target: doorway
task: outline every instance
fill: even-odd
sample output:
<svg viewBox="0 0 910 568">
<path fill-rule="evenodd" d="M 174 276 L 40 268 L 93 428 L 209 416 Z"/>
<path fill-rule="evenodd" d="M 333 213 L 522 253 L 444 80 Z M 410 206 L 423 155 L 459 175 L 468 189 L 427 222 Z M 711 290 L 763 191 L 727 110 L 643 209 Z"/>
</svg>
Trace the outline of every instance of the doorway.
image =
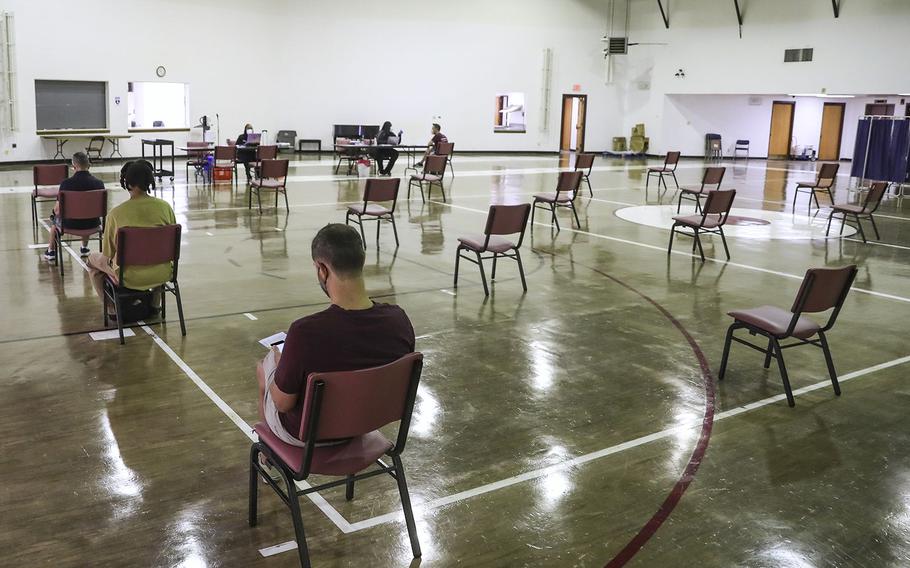
<svg viewBox="0 0 910 568">
<path fill-rule="evenodd" d="M 772 105 L 771 124 L 768 151 L 768 158 L 774 158 L 785 159 L 789 158 L 792 141 L 792 136 L 795 102 L 789 101 L 774 101 Z"/>
<path fill-rule="evenodd" d="M 586 109 L 587 95 L 563 94 L 562 103 L 560 151 L 569 151 L 584 152 L 584 146 L 586 123 Z"/>
<path fill-rule="evenodd" d="M 845 108 L 845 103 L 830 103 L 826 102 L 823 107 L 823 111 L 819 144 L 818 160 L 836 161 L 840 159 L 841 141 Z"/>
</svg>

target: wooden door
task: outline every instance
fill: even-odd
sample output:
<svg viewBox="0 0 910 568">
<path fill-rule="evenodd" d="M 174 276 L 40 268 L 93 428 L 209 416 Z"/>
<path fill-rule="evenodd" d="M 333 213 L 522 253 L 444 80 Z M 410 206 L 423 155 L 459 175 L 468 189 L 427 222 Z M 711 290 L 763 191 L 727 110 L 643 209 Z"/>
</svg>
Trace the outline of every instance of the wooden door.
<svg viewBox="0 0 910 568">
<path fill-rule="evenodd" d="M 785 101 L 774 101 L 772 106 L 770 136 L 769 139 L 768 158 L 789 158 L 791 145 L 795 102 Z"/>
<path fill-rule="evenodd" d="M 572 130 L 572 117 L 573 97 L 570 95 L 563 95 L 562 106 L 561 124 L 560 151 L 569 151 L 571 146 L 573 133 Z"/>
<path fill-rule="evenodd" d="M 585 128 L 586 106 L 586 96 L 577 96 L 578 104 L 578 111 L 575 136 L 576 144 L 575 146 L 578 153 L 584 152 Z"/>
<path fill-rule="evenodd" d="M 845 103 L 824 103 L 819 144 L 818 149 L 818 160 L 836 161 L 840 159 L 841 140 L 845 107 Z"/>
</svg>

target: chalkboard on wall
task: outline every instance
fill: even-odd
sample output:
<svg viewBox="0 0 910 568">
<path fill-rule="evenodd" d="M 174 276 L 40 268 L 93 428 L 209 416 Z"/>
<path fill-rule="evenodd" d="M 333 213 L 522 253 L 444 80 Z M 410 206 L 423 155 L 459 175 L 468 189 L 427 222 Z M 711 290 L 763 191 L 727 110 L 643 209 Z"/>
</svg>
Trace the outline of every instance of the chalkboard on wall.
<svg viewBox="0 0 910 568">
<path fill-rule="evenodd" d="M 107 82 L 87 81 L 35 80 L 37 130 L 77 129 L 108 129 L 107 96 Z"/>
</svg>

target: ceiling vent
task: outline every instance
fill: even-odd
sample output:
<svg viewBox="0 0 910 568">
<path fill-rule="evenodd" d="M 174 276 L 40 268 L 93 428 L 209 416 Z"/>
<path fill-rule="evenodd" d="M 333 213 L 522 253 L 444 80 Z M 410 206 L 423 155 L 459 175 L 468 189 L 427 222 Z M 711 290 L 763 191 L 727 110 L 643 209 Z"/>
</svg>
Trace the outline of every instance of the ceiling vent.
<svg viewBox="0 0 910 568">
<path fill-rule="evenodd" d="M 605 55 L 624 55 L 628 53 L 628 37 L 609 37 L 607 40 L 607 46 L 604 52 Z"/>
<path fill-rule="evenodd" d="M 785 49 L 784 62 L 809 62 L 813 60 L 813 48 L 804 48 L 800 49 Z"/>
</svg>

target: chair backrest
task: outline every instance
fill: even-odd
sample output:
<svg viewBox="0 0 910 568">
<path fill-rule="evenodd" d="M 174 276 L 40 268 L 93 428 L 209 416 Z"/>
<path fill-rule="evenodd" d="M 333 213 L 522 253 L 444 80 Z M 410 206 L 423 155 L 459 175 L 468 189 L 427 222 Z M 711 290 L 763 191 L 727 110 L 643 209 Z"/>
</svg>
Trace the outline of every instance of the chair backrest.
<svg viewBox="0 0 910 568">
<path fill-rule="evenodd" d="M 836 178 L 840 163 L 824 163 L 820 169 L 818 175 L 817 186 L 822 187 L 828 187 L 832 186 Z"/>
<path fill-rule="evenodd" d="M 520 248 L 531 210 L 531 204 L 525 203 L 513 205 L 491 205 L 489 209 L 486 226 L 484 232 L 487 237 L 487 244 L 490 235 L 505 235 L 520 234 L 517 246 Z"/>
<path fill-rule="evenodd" d="M 736 142 L 736 147 L 748 147 L 751 141 L 743 139 L 738 139 Z"/>
<path fill-rule="evenodd" d="M 227 146 L 216 146 L 214 150 L 214 161 L 232 161 L 236 160 L 237 154 L 237 149 L 235 145 L 231 145 Z"/>
<path fill-rule="evenodd" d="M 106 217 L 107 211 L 107 190 L 101 189 L 102 190 L 79 191 L 60 191 L 58 197 L 60 208 L 60 215 L 62 220 L 89 219 L 97 219 Z"/>
<path fill-rule="evenodd" d="M 673 166 L 675 167 L 678 163 L 682 152 L 677 151 L 673 151 L 666 154 L 664 167 Z"/>
<path fill-rule="evenodd" d="M 95 136 L 90 139 L 89 144 L 87 149 L 91 151 L 100 151 L 103 147 L 105 140 L 104 136 Z"/>
<path fill-rule="evenodd" d="M 576 170 L 590 170 L 593 166 L 595 155 L 590 153 L 583 153 L 576 156 L 575 167 Z"/>
<path fill-rule="evenodd" d="M 707 198 L 702 210 L 703 218 L 702 225 L 710 214 L 719 216 L 718 223 L 720 226 L 725 225 L 736 194 L 736 189 L 718 190 L 708 192 Z"/>
<path fill-rule="evenodd" d="M 424 173 L 435 175 L 443 176 L 446 170 L 446 167 L 448 156 L 438 154 L 429 156 L 426 158 L 424 166 Z"/>
<path fill-rule="evenodd" d="M 703 173 L 702 187 L 709 185 L 715 185 L 719 188 L 725 173 L 725 167 L 714 166 L 706 168 L 704 174 Z"/>
<path fill-rule="evenodd" d="M 386 365 L 362 370 L 310 374 L 307 379 L 303 405 L 303 413 L 298 438 L 307 444 L 300 470 L 304 476 L 308 474 L 314 446 L 318 440 L 353 438 L 369 433 L 396 421 L 400 421 L 397 439 L 393 452 L 397 455 L 404 449 L 423 364 L 423 355 L 416 351 Z"/>
<path fill-rule="evenodd" d="M 888 187 L 888 182 L 883 182 L 873 182 L 868 191 L 863 206 L 863 213 L 872 213 L 876 211 L 881 202 Z"/>
<path fill-rule="evenodd" d="M 565 172 L 560 172 L 556 189 L 557 193 L 562 192 L 572 192 L 572 198 L 573 200 L 578 193 L 583 173 L 582 171 L 563 171 Z"/>
<path fill-rule="evenodd" d="M 266 159 L 261 161 L 260 172 L 261 178 L 266 179 L 281 179 L 286 177 L 289 169 L 289 160 L 285 159 L 280 160 L 276 159 Z"/>
<path fill-rule="evenodd" d="M 123 272 L 126 267 L 155 265 L 172 262 L 172 273 L 171 280 L 175 280 L 177 276 L 177 269 L 179 257 L 182 225 L 177 224 L 152 227 L 122 227 L 117 230 L 117 263 L 119 267 L 120 282 L 123 282 Z"/>
<path fill-rule="evenodd" d="M 276 137 L 276 141 L 280 142 L 293 144 L 297 136 L 296 130 L 278 130 Z"/>
<path fill-rule="evenodd" d="M 278 145 L 261 145 L 257 147 L 257 157 L 259 161 L 265 160 L 269 160 L 277 158 L 278 152 Z"/>
<path fill-rule="evenodd" d="M 69 177 L 67 164 L 43 164 L 33 166 L 33 177 L 35 186 L 59 185 L 61 182 Z"/>
<path fill-rule="evenodd" d="M 364 205 L 370 202 L 386 202 L 391 201 L 393 211 L 397 200 L 401 179 L 399 178 L 386 178 L 382 179 L 372 178 L 368 178 L 366 184 L 364 195 Z"/>
<path fill-rule="evenodd" d="M 791 309 L 794 315 L 788 332 L 792 332 L 801 313 L 816 313 L 834 309 L 822 331 L 826 331 L 833 326 L 852 284 L 857 272 L 856 264 L 839 268 L 813 268 L 807 270 Z"/>
<path fill-rule="evenodd" d="M 437 145 L 436 154 L 442 156 L 450 157 L 454 150 L 454 143 L 448 142 L 441 142 Z"/>
</svg>

